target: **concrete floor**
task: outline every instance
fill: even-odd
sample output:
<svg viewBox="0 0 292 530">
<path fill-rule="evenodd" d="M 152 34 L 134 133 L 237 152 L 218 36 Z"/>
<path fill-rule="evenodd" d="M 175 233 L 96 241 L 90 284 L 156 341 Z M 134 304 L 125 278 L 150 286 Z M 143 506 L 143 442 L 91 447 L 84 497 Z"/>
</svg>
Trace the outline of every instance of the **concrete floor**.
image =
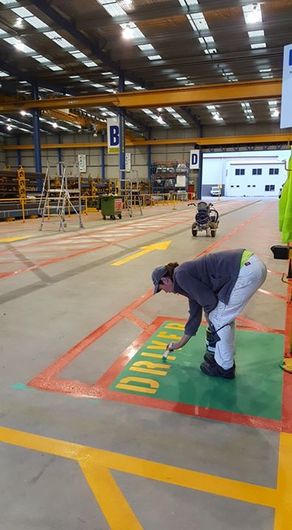
<svg viewBox="0 0 292 530">
<path fill-rule="evenodd" d="M 274 260 L 269 247 L 279 242 L 276 200 L 221 200 L 216 203 L 221 214 L 220 225 L 216 239 L 202 237 L 192 238 L 190 229 L 195 210 L 186 206 L 150 208 L 130 219 L 126 214 L 122 221 L 102 221 L 95 215 L 85 221 L 85 230 L 78 231 L 75 219 L 70 219 L 66 233 L 58 233 L 57 226 L 50 222 L 40 234 L 38 220 L 0 224 L 0 337 L 0 390 L 1 530 L 135 530 L 141 528 L 148 530 L 250 530 L 288 530 L 291 520 L 292 476 L 291 403 L 284 403 L 282 419 L 275 421 L 235 414 L 221 415 L 203 408 L 181 409 L 178 403 L 145 399 L 139 395 L 130 396 L 108 390 L 107 375 L 124 352 L 120 368 L 143 343 L 144 335 L 153 331 L 155 318 L 166 316 L 174 321 L 187 318 L 187 304 L 181 297 L 164 295 L 150 296 L 152 268 L 160 264 L 191 259 L 202 252 L 247 247 L 263 258 L 269 269 L 267 281 L 247 307 L 239 322 L 244 328 L 277 333 L 282 336 L 285 328 L 287 285 L 281 282 L 281 274 L 287 271 L 287 262 Z M 162 241 L 171 241 L 165 250 L 152 250 L 117 266 L 111 263 L 132 256 L 142 248 Z M 229 382 L 221 381 L 227 390 Z M 281 370 L 275 362 L 274 371 Z"/>
</svg>

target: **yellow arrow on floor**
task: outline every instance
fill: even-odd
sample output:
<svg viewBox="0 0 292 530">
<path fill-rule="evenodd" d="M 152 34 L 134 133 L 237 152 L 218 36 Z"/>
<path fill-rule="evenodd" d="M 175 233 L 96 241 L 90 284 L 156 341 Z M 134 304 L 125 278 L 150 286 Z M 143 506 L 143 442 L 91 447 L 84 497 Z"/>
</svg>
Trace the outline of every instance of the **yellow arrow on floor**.
<svg viewBox="0 0 292 530">
<path fill-rule="evenodd" d="M 166 240 L 168 241 L 164 241 L 157 243 L 141 247 L 141 250 L 122 259 L 111 263 L 112 266 L 119 266 L 124 264 L 130 261 L 138 258 L 150 252 L 157 250 L 165 250 L 170 246 L 171 242 L 171 240 Z"/>
<path fill-rule="evenodd" d="M 27 239 L 31 237 L 31 235 L 26 235 L 28 236 L 11 237 L 5 238 L 0 238 L 0 243 L 9 243 L 23 240 Z"/>
</svg>

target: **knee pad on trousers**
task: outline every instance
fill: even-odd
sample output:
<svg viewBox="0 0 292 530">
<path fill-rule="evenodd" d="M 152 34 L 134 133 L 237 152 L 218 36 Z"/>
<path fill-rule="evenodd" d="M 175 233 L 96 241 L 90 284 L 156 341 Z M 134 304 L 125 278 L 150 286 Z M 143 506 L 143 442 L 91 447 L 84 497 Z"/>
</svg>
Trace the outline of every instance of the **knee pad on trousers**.
<svg viewBox="0 0 292 530">
<path fill-rule="evenodd" d="M 212 325 L 208 325 L 210 326 L 206 329 L 206 344 L 211 348 L 215 348 L 218 341 L 220 341 L 220 338 L 215 329 Z"/>
</svg>

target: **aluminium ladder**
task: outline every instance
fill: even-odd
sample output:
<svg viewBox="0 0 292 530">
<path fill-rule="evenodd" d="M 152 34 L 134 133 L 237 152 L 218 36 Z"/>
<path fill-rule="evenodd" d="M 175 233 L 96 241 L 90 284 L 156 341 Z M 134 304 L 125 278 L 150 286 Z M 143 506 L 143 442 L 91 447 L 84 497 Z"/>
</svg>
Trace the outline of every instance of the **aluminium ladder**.
<svg viewBox="0 0 292 530">
<path fill-rule="evenodd" d="M 46 219 L 53 215 L 57 216 L 59 219 L 59 231 L 64 231 L 66 226 L 66 209 L 69 213 L 71 210 L 78 215 L 80 228 L 84 228 L 84 227 L 81 215 L 81 178 L 77 163 L 73 166 L 72 177 L 67 176 L 66 168 L 61 161 L 58 165 L 58 170 L 61 182 L 60 187 L 56 188 L 52 187 L 49 166 L 47 170 L 43 187 L 39 208 L 42 216 L 40 228 L 40 232 L 42 230 Z M 68 188 L 68 180 L 71 178 L 77 179 L 78 184 L 78 188 Z M 74 200 L 78 200 L 78 211 L 72 201 Z"/>
</svg>

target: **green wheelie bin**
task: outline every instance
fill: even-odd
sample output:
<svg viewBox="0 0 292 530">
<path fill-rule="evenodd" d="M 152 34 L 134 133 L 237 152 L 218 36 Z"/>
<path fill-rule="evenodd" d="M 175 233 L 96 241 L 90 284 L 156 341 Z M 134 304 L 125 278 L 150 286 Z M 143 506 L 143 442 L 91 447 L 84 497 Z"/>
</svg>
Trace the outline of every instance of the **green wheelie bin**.
<svg viewBox="0 0 292 530">
<path fill-rule="evenodd" d="M 107 195 L 101 197 L 101 205 L 100 205 L 103 218 L 105 220 L 108 216 L 109 218 L 114 220 L 117 216 L 120 220 L 122 217 L 123 202 L 121 196 L 113 195 Z"/>
</svg>

